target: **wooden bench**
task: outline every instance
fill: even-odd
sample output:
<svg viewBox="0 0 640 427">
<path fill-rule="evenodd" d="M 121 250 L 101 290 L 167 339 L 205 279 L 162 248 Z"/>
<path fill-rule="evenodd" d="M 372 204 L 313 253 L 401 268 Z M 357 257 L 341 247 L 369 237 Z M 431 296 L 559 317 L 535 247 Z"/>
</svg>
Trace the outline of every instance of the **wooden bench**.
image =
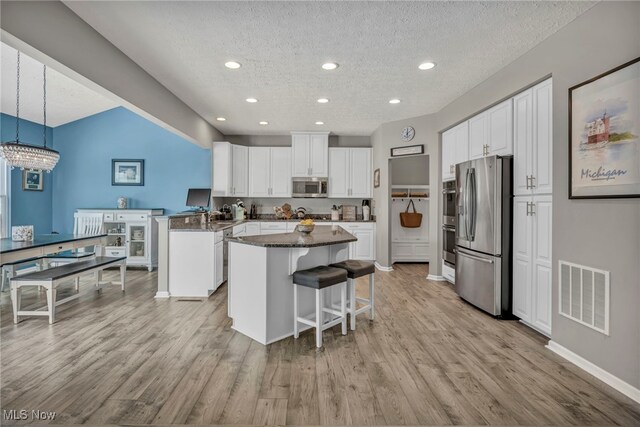
<svg viewBox="0 0 640 427">
<path fill-rule="evenodd" d="M 80 276 L 90 273 L 94 273 L 95 281 L 95 290 L 100 290 L 112 282 L 101 282 L 102 272 L 106 268 L 120 266 L 120 283 L 123 293 L 125 289 L 126 257 L 95 257 L 94 259 L 67 264 L 45 270 L 29 273 L 11 278 L 11 295 L 14 318 L 14 323 L 19 323 L 19 316 L 48 316 L 50 325 L 55 322 L 55 307 L 79 297 L 79 284 Z M 47 307 L 35 310 L 20 310 L 21 294 L 22 288 L 27 286 L 44 287 L 47 292 Z M 56 301 L 57 291 L 57 285 L 75 279 L 76 293 L 59 301 Z"/>
</svg>

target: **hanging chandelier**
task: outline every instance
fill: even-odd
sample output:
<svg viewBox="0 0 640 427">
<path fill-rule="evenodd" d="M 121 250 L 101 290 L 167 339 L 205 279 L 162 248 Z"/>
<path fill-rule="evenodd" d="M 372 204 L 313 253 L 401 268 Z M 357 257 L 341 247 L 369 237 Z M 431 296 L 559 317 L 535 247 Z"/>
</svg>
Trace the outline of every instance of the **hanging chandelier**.
<svg viewBox="0 0 640 427">
<path fill-rule="evenodd" d="M 0 157 L 4 158 L 9 166 L 13 169 L 16 168 L 32 170 L 40 170 L 50 172 L 56 165 L 60 157 L 59 152 L 47 147 L 46 126 L 46 64 L 43 70 L 43 114 L 44 118 L 43 125 L 43 138 L 44 142 L 43 146 L 39 146 L 21 143 L 19 139 L 20 111 L 20 51 L 17 52 L 17 84 L 16 107 L 16 136 L 15 141 L 8 142 L 0 144 Z"/>
</svg>

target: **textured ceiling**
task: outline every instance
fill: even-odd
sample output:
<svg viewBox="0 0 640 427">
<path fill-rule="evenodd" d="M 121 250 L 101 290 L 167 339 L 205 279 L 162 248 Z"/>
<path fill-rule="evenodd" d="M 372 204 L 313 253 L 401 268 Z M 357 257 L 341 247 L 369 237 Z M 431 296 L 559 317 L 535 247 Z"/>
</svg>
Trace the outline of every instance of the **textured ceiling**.
<svg viewBox="0 0 640 427">
<path fill-rule="evenodd" d="M 187 2 L 65 2 L 66 5 L 191 107 L 225 134 L 280 134 L 295 130 L 328 130 L 340 135 L 370 135 L 381 123 L 436 112 L 593 6 L 587 2 Z M 429 71 L 419 71 L 416 66 L 426 60 L 434 60 L 438 67 Z M 319 67 L 326 61 L 335 61 L 341 66 L 331 73 Z M 222 65 L 229 60 L 241 62 L 241 70 L 229 70 Z M 317 104 L 316 99 L 328 96 L 329 104 Z M 247 97 L 259 98 L 258 104 L 245 103 Z M 390 98 L 401 98 L 401 104 L 389 105 Z M 227 122 L 214 121 L 217 116 L 226 116 Z M 269 121 L 269 126 L 259 126 L 261 120 Z M 316 120 L 325 122 L 325 126 L 315 126 Z"/>
<path fill-rule="evenodd" d="M 47 125 L 53 127 L 57 126 L 116 107 L 116 103 L 50 68 L 47 68 Z M 20 116 L 27 120 L 42 124 L 43 120 L 43 64 L 21 53 L 21 62 Z M 3 113 L 15 116 L 16 112 L 16 61 L 17 51 L 4 43 L 0 43 L 1 67 L 1 85 L 0 108 Z"/>
</svg>

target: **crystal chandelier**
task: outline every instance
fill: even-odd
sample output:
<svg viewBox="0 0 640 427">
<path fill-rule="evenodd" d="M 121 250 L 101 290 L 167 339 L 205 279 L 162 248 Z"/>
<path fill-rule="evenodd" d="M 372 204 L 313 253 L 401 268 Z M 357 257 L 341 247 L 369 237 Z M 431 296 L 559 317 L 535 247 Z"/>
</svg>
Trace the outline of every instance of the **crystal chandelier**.
<svg viewBox="0 0 640 427">
<path fill-rule="evenodd" d="M 47 147 L 46 130 L 46 64 L 43 70 L 43 91 L 44 95 L 43 110 L 44 119 L 43 126 L 43 133 L 44 143 L 42 147 L 19 142 L 19 108 L 20 104 L 19 100 L 20 90 L 20 51 L 17 52 L 17 85 L 16 108 L 16 136 L 15 141 L 0 144 L 0 157 L 4 158 L 9 166 L 13 169 L 17 167 L 22 169 L 35 170 L 40 170 L 50 172 L 56 165 L 60 156 L 58 152 Z"/>
</svg>

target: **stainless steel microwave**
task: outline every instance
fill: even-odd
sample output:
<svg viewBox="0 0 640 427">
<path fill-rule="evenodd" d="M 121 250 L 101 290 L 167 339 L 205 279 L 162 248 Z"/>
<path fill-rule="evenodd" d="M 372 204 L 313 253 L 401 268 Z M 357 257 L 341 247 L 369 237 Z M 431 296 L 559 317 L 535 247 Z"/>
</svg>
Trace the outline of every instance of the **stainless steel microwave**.
<svg viewBox="0 0 640 427">
<path fill-rule="evenodd" d="M 303 198 L 324 198 L 328 197 L 328 178 L 324 177 L 292 177 L 292 197 Z"/>
</svg>

